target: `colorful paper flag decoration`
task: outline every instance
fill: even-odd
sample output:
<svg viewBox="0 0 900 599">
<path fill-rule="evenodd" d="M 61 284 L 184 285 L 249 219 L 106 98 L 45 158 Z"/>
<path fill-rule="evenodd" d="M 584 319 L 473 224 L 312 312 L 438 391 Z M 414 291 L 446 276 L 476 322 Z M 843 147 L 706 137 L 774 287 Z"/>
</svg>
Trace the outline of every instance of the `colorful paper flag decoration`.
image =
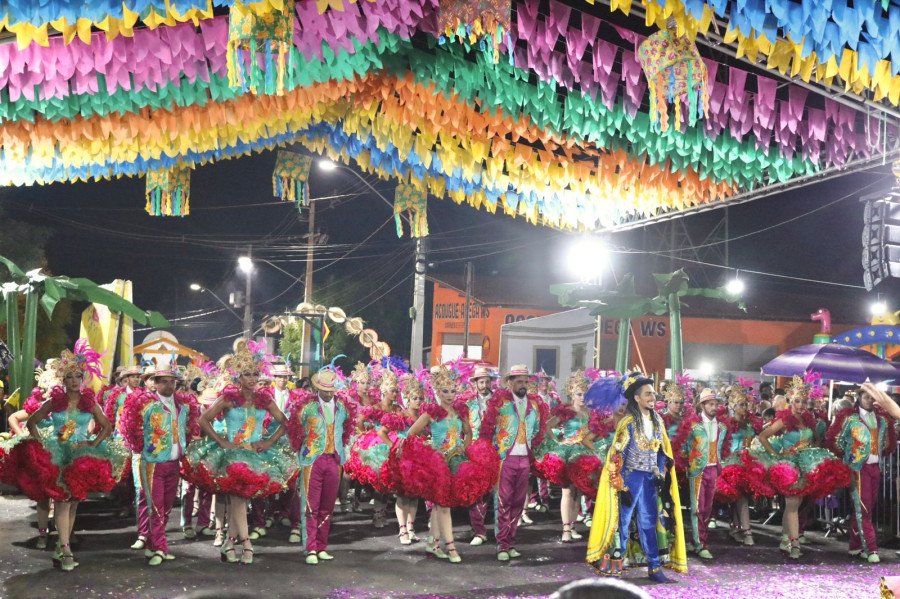
<svg viewBox="0 0 900 599">
<path fill-rule="evenodd" d="M 282 8 L 259 15 L 240 2 L 236 2 L 230 9 L 227 51 L 227 61 L 229 85 L 234 88 L 249 89 L 253 94 L 262 93 L 283 95 L 285 88 L 285 74 L 290 67 L 294 28 L 294 0 L 284 0 Z"/>
<path fill-rule="evenodd" d="M 446 0 L 439 3 L 438 32 L 447 38 L 454 39 L 473 46 L 480 40 L 485 50 L 488 42 L 491 46 L 494 62 L 499 59 L 500 47 L 504 39 L 508 39 L 511 25 L 511 0 Z M 512 46 L 511 40 L 507 47 Z"/>
<path fill-rule="evenodd" d="M 667 104 L 672 103 L 674 107 L 676 129 L 682 129 L 682 101 L 688 110 L 688 124 L 692 126 L 707 113 L 709 105 L 709 96 L 707 68 L 695 46 L 688 38 L 678 36 L 674 29 L 670 28 L 655 33 L 641 43 L 638 50 L 638 59 L 647 80 L 650 92 L 650 120 L 664 132 L 668 129 L 669 124 Z"/>
<path fill-rule="evenodd" d="M 397 185 L 394 203 L 394 216 L 398 238 L 403 236 L 403 230 L 401 214 L 406 211 L 410 226 L 410 234 L 412 238 L 424 237 L 429 234 L 427 219 L 427 192 L 418 189 L 411 185 L 402 183 Z"/>
<path fill-rule="evenodd" d="M 278 150 L 276 162 L 273 174 L 273 195 L 284 201 L 296 201 L 299 206 L 309 206 L 309 190 L 307 185 L 313 157 L 285 150 Z"/>
<path fill-rule="evenodd" d="M 186 167 L 176 167 L 169 169 L 147 171 L 146 178 L 146 212 L 153 216 L 187 216 L 190 212 L 190 177 L 191 169 Z"/>
</svg>

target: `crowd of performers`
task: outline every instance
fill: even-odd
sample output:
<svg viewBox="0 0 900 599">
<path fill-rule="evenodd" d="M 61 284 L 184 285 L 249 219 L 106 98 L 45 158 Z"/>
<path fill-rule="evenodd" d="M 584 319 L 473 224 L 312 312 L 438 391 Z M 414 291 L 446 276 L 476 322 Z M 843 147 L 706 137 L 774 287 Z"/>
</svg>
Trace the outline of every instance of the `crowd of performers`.
<svg viewBox="0 0 900 599">
<path fill-rule="evenodd" d="M 880 559 L 872 520 L 883 457 L 895 449 L 898 406 L 885 393 L 866 383 L 852 399 L 835 404 L 830 418 L 811 377 L 796 376 L 785 395 L 770 400 L 743 382 L 717 392 L 682 378 L 657 386 L 640 372 L 606 377 L 591 369 L 572 372 L 558 396 L 549 377 L 518 364 L 501 376 L 461 361 L 411 373 L 399 360 L 358 364 L 348 377 L 331 364 L 312 375 L 310 388 L 293 386 L 291 368 L 252 342 L 238 342 L 233 353 L 201 368 L 119 368 L 114 385 L 94 394 L 86 380 L 100 375 L 98 355 L 82 340 L 38 372 L 35 391 L 9 420 L 13 436 L 0 442 L 0 481 L 13 485 L 37 502 L 38 548 L 47 548 L 51 509 L 58 536 L 52 559 L 55 566 L 69 572 L 78 565 L 71 543 L 78 503 L 96 492 L 111 493 L 126 505 L 134 500 L 138 538 L 130 548 L 143 552 L 149 567 L 174 559 L 166 540 L 170 515 L 181 490 L 183 537 L 213 536 L 223 562 L 253 564 L 253 543 L 277 521 L 290 528 L 289 542 L 301 544 L 309 566 L 330 560 L 329 534 L 336 503 L 353 512 L 363 489 L 374 499 L 373 527 L 385 528 L 392 499 L 400 546 L 421 542 L 414 525 L 421 499 L 430 515 L 424 551 L 451 564 L 463 561 L 455 541 L 451 508 L 468 508 L 471 546 L 488 543 L 487 512 L 492 508 L 497 561 L 519 559 L 518 526 L 530 522 L 527 509 L 548 510 L 550 484 L 561 488 L 559 543 L 582 540 L 577 524 L 588 526 L 587 560 L 600 574 L 618 576 L 626 567 L 646 564 L 652 581 L 669 582 L 662 568 L 686 572 L 688 545 L 699 559 L 713 559 L 708 533 L 715 505 L 730 507 L 732 541 L 753 546 L 749 507 L 763 497 L 784 503 L 781 549 L 790 559 L 801 559 L 802 514 L 808 504 L 848 486 L 852 502 L 849 551 L 874 564 Z"/>
</svg>

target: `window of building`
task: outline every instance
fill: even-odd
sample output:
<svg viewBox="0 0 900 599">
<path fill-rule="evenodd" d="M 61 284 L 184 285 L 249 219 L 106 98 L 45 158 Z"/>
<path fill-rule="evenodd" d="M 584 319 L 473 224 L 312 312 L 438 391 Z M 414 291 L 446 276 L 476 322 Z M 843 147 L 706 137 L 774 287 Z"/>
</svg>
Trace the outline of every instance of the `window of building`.
<svg viewBox="0 0 900 599">
<path fill-rule="evenodd" d="M 559 346 L 555 347 L 534 347 L 534 356 L 533 371 L 537 372 L 542 369 L 549 375 L 555 377 L 559 377 Z"/>
<path fill-rule="evenodd" d="M 573 344 L 572 349 L 571 364 L 572 362 L 572 370 L 584 369 L 586 367 L 587 345 L 586 343 L 582 343 L 578 344 Z"/>
</svg>

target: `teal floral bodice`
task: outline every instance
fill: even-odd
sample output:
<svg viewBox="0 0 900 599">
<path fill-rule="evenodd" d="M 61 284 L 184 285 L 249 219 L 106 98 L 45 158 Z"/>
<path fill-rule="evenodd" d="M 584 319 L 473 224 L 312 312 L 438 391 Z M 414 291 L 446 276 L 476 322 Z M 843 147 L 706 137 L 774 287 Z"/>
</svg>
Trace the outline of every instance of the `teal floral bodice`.
<svg viewBox="0 0 900 599">
<path fill-rule="evenodd" d="M 89 412 L 85 412 L 76 408 L 64 411 L 55 411 L 51 415 L 54 436 L 62 443 L 76 443 L 90 440 L 89 426 L 94 416 Z"/>
<path fill-rule="evenodd" d="M 447 417 L 440 420 L 432 420 L 430 425 L 431 433 L 431 438 L 430 442 L 433 448 L 446 456 L 447 455 L 463 445 L 464 441 L 463 434 L 463 424 L 461 419 L 458 414 L 452 413 L 448 413 Z"/>
<path fill-rule="evenodd" d="M 813 441 L 813 430 L 805 427 L 796 430 L 786 431 L 780 437 L 779 442 L 781 452 L 785 454 L 790 454 L 800 450 L 812 447 Z"/>
<path fill-rule="evenodd" d="M 588 414 L 584 412 L 568 420 L 561 424 L 560 428 L 561 438 L 561 442 L 565 442 L 580 443 L 583 438 L 587 436 L 588 432 Z"/>
<path fill-rule="evenodd" d="M 228 439 L 232 442 L 241 445 L 253 443 L 262 440 L 264 419 L 268 411 L 256 408 L 248 401 L 244 406 L 231 408 L 225 417 L 225 426 Z"/>
</svg>

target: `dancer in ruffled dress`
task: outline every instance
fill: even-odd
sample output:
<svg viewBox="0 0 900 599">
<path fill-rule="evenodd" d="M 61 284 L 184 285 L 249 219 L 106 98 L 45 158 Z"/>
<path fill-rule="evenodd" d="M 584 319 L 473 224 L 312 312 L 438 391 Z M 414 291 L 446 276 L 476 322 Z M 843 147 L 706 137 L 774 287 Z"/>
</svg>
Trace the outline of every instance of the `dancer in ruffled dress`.
<svg viewBox="0 0 900 599">
<path fill-rule="evenodd" d="M 57 373 L 53 366 L 57 359 L 53 358 L 47 361 L 46 368 L 36 370 L 36 377 L 37 386 L 33 389 L 31 394 L 25 401 L 21 409 L 11 414 L 8 419 L 8 424 L 13 435 L 9 440 L 0 441 L 0 482 L 15 486 L 16 482 L 16 467 L 13 459 L 5 460 L 3 458 L 10 455 L 14 446 L 28 438 L 28 430 L 26 424 L 29 417 L 38 410 L 49 397 L 50 389 L 62 383 L 57 378 Z M 47 548 L 49 535 L 49 524 L 51 512 L 52 502 L 49 498 L 36 501 L 36 516 L 38 532 L 38 536 L 35 542 L 35 547 L 42 550 Z M 49 417 L 40 423 L 40 428 L 48 428 L 52 426 L 52 422 Z"/>
<path fill-rule="evenodd" d="M 248 500 L 284 491 L 299 471 L 296 455 L 282 437 L 285 432 L 286 417 L 276 404 L 271 388 L 259 388 L 258 383 L 261 368 L 268 370 L 270 363 L 261 343 L 241 343 L 227 366 L 236 384 L 225 386 L 217 400 L 200 416 L 200 426 L 206 437 L 190 443 L 185 460 L 185 476 L 201 488 L 228 496 L 228 511 L 229 539 L 220 549 L 222 562 L 252 564 L 254 560 L 254 551 L 249 535 L 247 515 Z M 267 414 L 279 425 L 267 437 L 264 425 Z M 223 428 L 217 430 L 212 422 L 223 413 Z M 242 545 L 240 561 L 236 556 L 235 543 Z"/>
<path fill-rule="evenodd" d="M 849 467 L 827 450 L 814 446 L 816 422 L 814 415 L 805 408 L 811 385 L 801 377 L 795 376 L 789 392 L 789 408 L 778 413 L 772 424 L 762 430 L 758 437 L 764 451 L 750 451 L 752 459 L 745 470 L 745 475 L 761 493 L 772 498 L 776 493 L 785 497 L 785 506 L 782 526 L 783 532 L 779 549 L 788 553 L 790 559 L 796 560 L 802 557 L 799 538 L 800 534 L 799 509 L 804 497 L 820 498 L 850 484 L 851 474 Z M 757 464 L 763 466 L 765 473 L 765 481 L 759 482 Z M 778 442 L 773 445 L 772 438 L 777 438 Z"/>
<path fill-rule="evenodd" d="M 421 406 L 425 398 L 425 390 L 421 381 L 410 373 L 400 379 L 402 403 L 405 409 L 400 413 L 385 414 L 382 418 L 382 425 L 379 434 L 383 443 L 374 448 L 373 453 L 377 452 L 378 457 L 372 456 L 372 466 L 381 473 L 381 478 L 390 480 L 390 472 L 387 464 L 390 448 L 399 440 L 407 437 L 409 429 L 419 419 Z M 415 534 L 414 524 L 418 509 L 419 498 L 400 495 L 396 495 L 395 512 L 399 528 L 398 538 L 401 545 L 408 545 L 421 539 Z"/>
<path fill-rule="evenodd" d="M 747 546 L 754 546 L 754 541 L 750 525 L 749 507 L 751 499 L 757 492 L 747 484 L 747 480 L 744 476 L 744 464 L 753 440 L 762 430 L 763 422 L 760 417 L 750 412 L 750 398 L 743 386 L 735 385 L 730 391 L 728 399 L 732 417 L 724 419 L 728 429 L 730 438 L 730 455 L 722 461 L 722 469 L 717 485 L 717 500 L 734 504 L 732 509 L 733 517 L 730 534 L 734 541 Z"/>
<path fill-rule="evenodd" d="M 597 428 L 601 421 L 600 415 L 592 412 L 584 405 L 584 395 L 592 381 L 582 369 L 570 374 L 566 387 L 569 403 L 560 403 L 551 410 L 548 425 L 551 432 L 545 435 L 543 443 L 535 451 L 535 468 L 544 479 L 562 488 L 560 508 L 562 523 L 561 542 L 566 543 L 583 538 L 574 528 L 577 518 L 579 494 L 583 493 L 592 499 L 595 495 L 603 460 L 599 449 L 595 444 Z"/>
<path fill-rule="evenodd" d="M 499 461 L 496 451 L 490 443 L 483 439 L 473 443 L 465 402 L 456 398 L 456 384 L 459 376 L 444 365 L 432 369 L 428 380 L 436 402 L 422 405 L 422 413 L 409 430 L 406 438 L 392 449 L 389 465 L 400 495 L 411 497 L 420 497 L 433 504 L 430 521 L 431 536 L 425 551 L 456 564 L 462 561 L 454 542 L 450 507 L 469 507 L 495 485 L 498 475 Z M 422 438 L 427 428 L 430 432 L 430 439 Z"/>
<path fill-rule="evenodd" d="M 75 343 L 74 352 L 64 351 L 54 366 L 63 385 L 52 388 L 49 399 L 28 418 L 27 426 L 31 438 L 16 446 L 13 453 L 19 453 L 17 486 L 31 498 L 37 500 L 49 498 L 55 500 L 55 521 L 59 539 L 53 560 L 64 571 L 70 571 L 78 565 L 71 550 L 70 541 L 79 502 L 85 500 L 90 492 L 110 492 L 122 476 L 129 454 L 120 442 L 106 440 L 112 432 L 112 427 L 90 388 L 82 387 L 86 376 L 102 376 L 99 366 L 100 355 L 90 348 L 86 340 L 80 339 Z M 42 434 L 41 423 L 48 415 L 52 421 L 52 429 L 44 429 L 48 434 Z M 96 423 L 95 434 L 91 424 Z"/>
</svg>

